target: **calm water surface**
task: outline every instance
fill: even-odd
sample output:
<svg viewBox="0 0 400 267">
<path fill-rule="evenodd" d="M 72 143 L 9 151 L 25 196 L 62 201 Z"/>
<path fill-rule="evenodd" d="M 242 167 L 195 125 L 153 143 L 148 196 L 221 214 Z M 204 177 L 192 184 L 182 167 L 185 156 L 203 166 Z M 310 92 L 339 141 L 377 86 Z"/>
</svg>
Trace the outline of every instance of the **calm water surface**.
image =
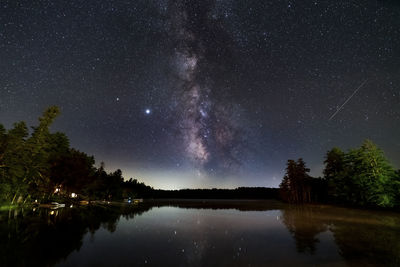
<svg viewBox="0 0 400 267">
<path fill-rule="evenodd" d="M 162 202 L 146 202 L 138 205 L 81 207 L 52 210 L 43 209 L 7 211 L 0 213 L 0 265 L 9 266 L 307 266 L 314 265 L 337 266 L 400 266 L 400 217 L 399 213 L 360 210 L 318 205 L 294 206 L 271 201 L 166 201 Z"/>
</svg>

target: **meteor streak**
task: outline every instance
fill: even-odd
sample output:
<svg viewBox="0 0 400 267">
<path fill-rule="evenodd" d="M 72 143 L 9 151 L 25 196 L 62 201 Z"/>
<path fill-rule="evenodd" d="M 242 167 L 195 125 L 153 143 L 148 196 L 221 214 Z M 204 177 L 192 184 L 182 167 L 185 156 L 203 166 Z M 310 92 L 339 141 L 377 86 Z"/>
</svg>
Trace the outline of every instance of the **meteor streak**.
<svg viewBox="0 0 400 267">
<path fill-rule="evenodd" d="M 336 115 L 350 100 L 358 91 L 360 88 L 364 86 L 368 79 L 367 79 L 365 80 L 364 80 L 350 96 L 335 112 L 329 119 L 329 121 L 333 119 Z"/>
</svg>

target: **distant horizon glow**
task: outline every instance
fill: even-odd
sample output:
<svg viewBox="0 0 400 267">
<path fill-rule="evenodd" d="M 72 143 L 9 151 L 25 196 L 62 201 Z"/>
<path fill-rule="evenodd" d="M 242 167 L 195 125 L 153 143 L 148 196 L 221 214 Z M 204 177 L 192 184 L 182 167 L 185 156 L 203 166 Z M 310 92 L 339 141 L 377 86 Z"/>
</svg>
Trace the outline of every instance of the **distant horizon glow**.
<svg viewBox="0 0 400 267">
<path fill-rule="evenodd" d="M 16 121 L 26 121 L 29 127 L 37 125 L 37 119 L 48 106 L 57 105 L 62 111 L 50 130 L 63 132 L 69 137 L 71 146 L 96 158 L 96 165 L 103 161 L 108 171 L 122 169 L 125 179 L 134 178 L 156 188 L 200 188 L 251 186 L 277 187 L 283 177 L 287 160 L 303 158 L 315 178 L 322 175 L 324 157 L 327 151 L 336 146 L 344 150 L 359 147 L 364 139 L 370 139 L 379 146 L 396 169 L 400 168 L 400 31 L 400 4 L 395 1 L 357 0 L 351 3 L 337 1 L 306 1 L 287 4 L 273 1 L 199 1 L 193 0 L 107 1 L 101 4 L 79 0 L 49 4 L 45 1 L 33 4 L 28 1 L 17 4 L 7 0 L 0 7 L 1 40 L 0 46 L 0 121 L 8 130 Z"/>
</svg>

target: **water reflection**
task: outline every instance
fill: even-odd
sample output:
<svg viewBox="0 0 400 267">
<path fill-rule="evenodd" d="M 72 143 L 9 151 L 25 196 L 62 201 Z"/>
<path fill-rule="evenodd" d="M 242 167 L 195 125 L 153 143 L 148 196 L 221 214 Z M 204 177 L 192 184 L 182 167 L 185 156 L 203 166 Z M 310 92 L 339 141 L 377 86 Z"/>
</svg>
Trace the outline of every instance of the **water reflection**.
<svg viewBox="0 0 400 267">
<path fill-rule="evenodd" d="M 35 208 L 33 209 L 18 209 L 0 213 L 0 261 L 2 266 L 53 266 L 62 259 L 66 259 L 71 252 L 81 249 L 82 244 L 82 240 L 85 234 L 89 233 L 93 235 L 101 226 L 111 232 L 115 231 L 118 219 L 122 216 L 130 219 L 150 209 L 152 207 L 144 206 L 138 207 L 133 211 L 124 207 L 94 207 L 65 208 L 55 210 Z"/>
<path fill-rule="evenodd" d="M 0 212 L 0 263 L 5 266 L 71 266 L 75 265 L 92 266 L 128 266 L 137 265 L 210 266 L 279 265 L 313 265 L 317 264 L 367 266 L 400 266 L 400 214 L 378 211 L 368 211 L 316 205 L 297 206 L 265 201 L 167 201 L 161 202 L 146 202 L 136 206 L 86 206 L 53 210 L 43 209 L 23 209 Z"/>
<path fill-rule="evenodd" d="M 294 205 L 283 209 L 283 222 L 295 240 L 296 248 L 299 253 L 305 253 L 314 254 L 316 250 L 316 247 L 319 242 L 317 235 L 321 233 L 326 231 L 328 227 L 317 215 L 314 207 Z"/>
<path fill-rule="evenodd" d="M 314 254 L 318 247 L 319 240 L 318 235 L 326 231 L 332 233 L 339 254 L 345 261 L 347 265 L 356 266 L 400 266 L 400 218 L 399 214 L 380 211 L 357 210 L 335 207 L 311 205 L 303 206 L 294 206 L 287 206 L 283 211 L 283 221 L 294 238 L 298 252 Z"/>
</svg>

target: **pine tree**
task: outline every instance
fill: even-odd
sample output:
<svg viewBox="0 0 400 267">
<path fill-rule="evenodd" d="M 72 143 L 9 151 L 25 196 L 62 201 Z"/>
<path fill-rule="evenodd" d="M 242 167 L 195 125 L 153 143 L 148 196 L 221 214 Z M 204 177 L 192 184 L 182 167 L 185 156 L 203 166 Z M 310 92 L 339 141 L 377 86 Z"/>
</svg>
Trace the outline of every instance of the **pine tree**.
<svg viewBox="0 0 400 267">
<path fill-rule="evenodd" d="M 344 159 L 345 153 L 335 146 L 334 148 L 327 152 L 324 163 L 325 167 L 323 173 L 328 185 L 328 195 L 334 199 L 338 199 L 343 196 L 344 190 L 344 185 L 342 180 L 344 168 Z"/>
<path fill-rule="evenodd" d="M 24 122 L 14 123 L 14 127 L 6 133 L 4 131 L 3 134 L 2 151 L 0 164 L 2 167 L 2 184 L 6 185 L 2 188 L 5 192 L 1 193 L 4 199 L 10 199 L 13 204 L 20 196 L 25 196 L 27 192 L 27 186 L 25 182 L 26 175 L 26 168 L 25 164 L 29 157 L 26 148 L 26 139 L 28 135 L 28 128 Z"/>
<path fill-rule="evenodd" d="M 44 196 L 48 195 L 49 191 L 50 179 L 49 174 L 51 154 L 51 142 L 50 144 L 51 137 L 49 129 L 54 120 L 60 113 L 58 106 L 52 106 L 47 108 L 39 119 L 39 124 L 37 127 L 33 127 L 33 132 L 31 136 L 27 141 L 27 148 L 29 152 L 29 159 L 26 163 L 27 169 L 27 175 L 26 173 L 27 182 L 31 188 L 32 191 L 36 193 L 36 197 Z"/>
<path fill-rule="evenodd" d="M 311 187 L 310 178 L 308 174 L 310 170 L 307 168 L 303 159 L 299 158 L 297 162 L 293 160 L 288 160 L 285 175 L 280 185 L 281 197 L 285 200 L 294 203 L 311 202 Z"/>
</svg>

